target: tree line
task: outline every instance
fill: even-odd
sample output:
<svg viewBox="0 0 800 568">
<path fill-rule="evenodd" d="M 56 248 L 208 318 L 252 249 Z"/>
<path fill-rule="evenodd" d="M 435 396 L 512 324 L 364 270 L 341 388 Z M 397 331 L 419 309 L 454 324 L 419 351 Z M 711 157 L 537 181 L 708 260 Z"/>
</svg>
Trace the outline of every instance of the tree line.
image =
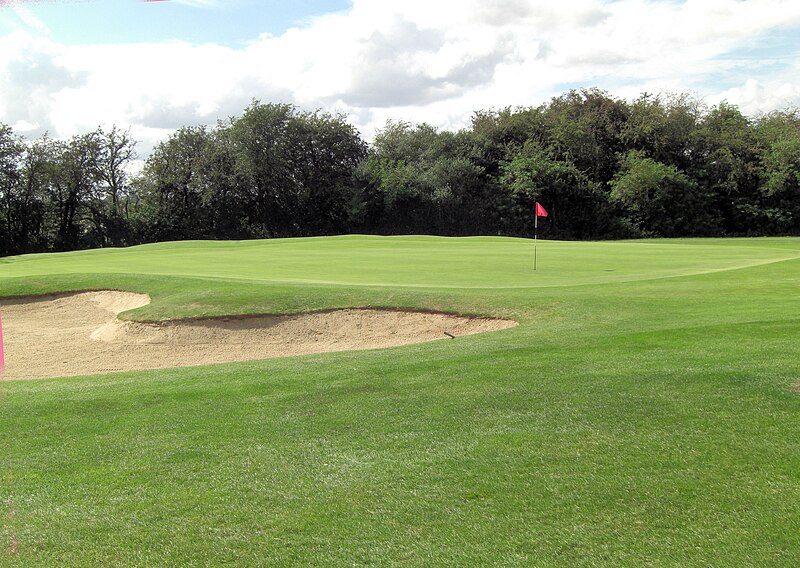
<svg viewBox="0 0 800 568">
<path fill-rule="evenodd" d="M 619 100 L 596 88 L 565 93 L 538 107 L 475 111 L 469 127 L 453 133 L 424 124 L 389 122 L 368 145 L 343 115 L 300 111 L 292 105 L 253 102 L 242 114 L 211 127 L 187 125 L 156 146 L 139 173 L 131 175 L 136 143 L 128 132 L 115 127 L 58 141 L 45 136 L 28 142 L 0 123 L 0 255 L 127 245 L 166 240 L 264 238 L 348 233 L 470 235 L 480 234 L 530 236 L 533 230 L 533 202 L 543 202 L 551 216 L 539 227 L 542 237 L 566 239 L 800 234 L 800 113 L 785 109 L 751 119 L 728 102 L 709 107 L 690 95 L 642 95 L 634 101 Z"/>
</svg>

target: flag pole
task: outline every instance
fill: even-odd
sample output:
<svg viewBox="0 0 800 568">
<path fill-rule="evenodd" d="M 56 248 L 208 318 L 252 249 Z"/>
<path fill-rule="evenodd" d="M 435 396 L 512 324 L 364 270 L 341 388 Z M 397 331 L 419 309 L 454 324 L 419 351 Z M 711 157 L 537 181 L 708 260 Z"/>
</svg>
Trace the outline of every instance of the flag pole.
<svg viewBox="0 0 800 568">
<path fill-rule="evenodd" d="M 538 234 L 538 219 L 540 216 L 545 217 L 549 216 L 548 215 L 547 211 L 537 202 L 534 203 L 534 213 L 535 217 L 534 232 L 534 271 L 538 270 L 537 269 L 537 256 Z"/>
<path fill-rule="evenodd" d="M 537 255 L 538 233 L 538 211 L 535 211 L 535 225 L 534 248 L 534 271 L 538 270 L 537 269 Z"/>
</svg>

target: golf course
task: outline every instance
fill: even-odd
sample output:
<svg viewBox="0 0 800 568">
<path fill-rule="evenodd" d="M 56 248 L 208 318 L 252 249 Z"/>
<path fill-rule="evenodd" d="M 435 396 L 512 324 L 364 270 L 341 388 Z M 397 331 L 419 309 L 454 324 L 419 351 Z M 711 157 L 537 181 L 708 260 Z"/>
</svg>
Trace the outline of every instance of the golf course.
<svg viewBox="0 0 800 568">
<path fill-rule="evenodd" d="M 150 323 L 329 313 L 352 309 L 484 318 L 511 323 L 495 331 L 443 334 L 415 344 L 100 374 L 0 381 L 0 566 L 792 566 L 800 562 L 800 238 L 680 239 L 583 242 L 539 240 L 534 272 L 534 240 L 502 237 L 351 236 L 239 241 L 190 241 L 0 258 L 0 303 L 5 343 L 13 346 L 15 329 L 11 304 L 36 297 L 65 298 L 83 291 L 118 291 L 149 298 L 118 314 L 121 321 Z M 70 350 L 61 357 L 69 371 Z M 8 347 L 5 365 L 15 365 Z"/>
</svg>

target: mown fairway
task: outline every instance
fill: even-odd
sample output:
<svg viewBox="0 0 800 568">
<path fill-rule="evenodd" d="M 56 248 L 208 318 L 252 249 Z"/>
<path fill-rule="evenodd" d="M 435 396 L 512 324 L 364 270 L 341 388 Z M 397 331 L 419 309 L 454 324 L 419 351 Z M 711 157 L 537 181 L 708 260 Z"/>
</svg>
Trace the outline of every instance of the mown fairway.
<svg viewBox="0 0 800 568">
<path fill-rule="evenodd" d="M 125 317 L 144 319 L 234 313 L 280 313 L 355 306 L 387 306 L 488 314 L 518 319 L 520 326 L 511 330 L 408 347 L 110 376 L 0 383 L 3 464 L 13 461 L 13 479 L 3 465 L 0 565 L 272 565 L 795 566 L 800 558 L 800 396 L 794 387 L 800 380 L 800 239 L 685 240 L 600 243 L 539 242 L 539 272 L 532 272 L 532 241 L 505 238 L 353 237 L 230 243 L 172 243 L 132 248 L 0 259 L 0 297 L 69 290 L 111 288 L 150 293 L 153 303 Z"/>
</svg>

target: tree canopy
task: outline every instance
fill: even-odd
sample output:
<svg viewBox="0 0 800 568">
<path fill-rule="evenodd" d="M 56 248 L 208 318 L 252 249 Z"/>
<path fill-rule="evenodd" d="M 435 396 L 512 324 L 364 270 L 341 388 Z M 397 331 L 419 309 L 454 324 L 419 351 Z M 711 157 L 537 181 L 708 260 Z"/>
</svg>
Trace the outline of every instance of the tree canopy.
<svg viewBox="0 0 800 568">
<path fill-rule="evenodd" d="M 0 123 L 0 255 L 66 250 L 184 239 L 235 239 L 336 234 L 349 232 L 396 233 L 532 235 L 534 201 L 545 203 L 551 216 L 539 227 L 543 237 L 567 239 L 800 234 L 800 113 L 791 109 L 749 118 L 728 102 L 709 107 L 690 95 L 642 95 L 629 103 L 594 88 L 565 93 L 540 106 L 476 111 L 468 128 L 453 132 L 401 121 L 388 122 L 369 145 L 343 115 L 301 111 L 291 105 L 253 101 L 241 114 L 213 127 L 186 125 L 158 144 L 137 174 L 132 173 L 137 141 L 116 126 L 58 141 L 46 136 L 28 141 Z"/>
</svg>

